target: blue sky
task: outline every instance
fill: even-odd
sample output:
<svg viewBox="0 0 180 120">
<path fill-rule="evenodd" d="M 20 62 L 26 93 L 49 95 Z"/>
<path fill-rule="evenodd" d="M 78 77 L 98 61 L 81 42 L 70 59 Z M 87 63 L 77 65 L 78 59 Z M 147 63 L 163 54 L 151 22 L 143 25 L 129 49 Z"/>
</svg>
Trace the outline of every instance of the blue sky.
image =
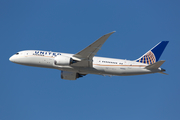
<svg viewBox="0 0 180 120">
<path fill-rule="evenodd" d="M 46 120 L 60 120 L 58 119 L 69 120 L 75 119 L 82 120 L 97 120 L 101 119 L 106 120 L 112 119 L 113 120 L 121 119 L 126 120 L 161 120 L 180 120 L 180 82 L 179 69 L 180 33 L 180 2 L 176 0 L 153 0 L 149 1 L 139 0 L 120 1 L 114 0 L 93 0 L 89 1 L 79 0 L 75 1 L 69 0 L 64 1 L 54 0 L 49 1 L 47 0 L 32 0 L 28 1 L 20 0 L 0 0 L 0 38 L 1 42 L 0 47 L 1 51 L 0 84 L 0 120 L 37 120 L 41 119 Z M 10 56 L 19 51 L 32 49 L 57 51 L 71 53 L 76 53 L 90 44 L 103 35 L 115 30 L 116 31 L 106 42 L 98 53 L 99 56 L 128 59 L 132 60 L 136 59 L 146 52 L 160 41 L 166 40 L 170 41 L 160 59 L 167 61 L 161 67 L 166 69 L 169 75 L 155 74 L 138 76 L 116 77 L 106 77 L 95 75 L 88 75 L 75 81 L 68 81 L 60 79 L 60 71 L 51 69 L 40 68 L 24 66 L 12 63 L 8 60 Z"/>
</svg>

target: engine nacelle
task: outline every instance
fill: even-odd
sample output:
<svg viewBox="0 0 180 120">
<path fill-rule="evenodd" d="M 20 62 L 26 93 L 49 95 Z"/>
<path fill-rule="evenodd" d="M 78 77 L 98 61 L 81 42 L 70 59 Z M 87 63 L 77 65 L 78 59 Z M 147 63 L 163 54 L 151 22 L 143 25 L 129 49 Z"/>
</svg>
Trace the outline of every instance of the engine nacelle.
<svg viewBox="0 0 180 120">
<path fill-rule="evenodd" d="M 78 73 L 74 72 L 62 71 L 61 72 L 61 78 L 67 80 L 75 80 L 80 77 L 81 77 L 85 76 Z"/>
<path fill-rule="evenodd" d="M 55 57 L 54 62 L 55 65 L 61 65 L 64 66 L 69 65 L 73 62 L 70 62 L 73 60 L 69 57 L 60 55 L 60 56 Z"/>
</svg>

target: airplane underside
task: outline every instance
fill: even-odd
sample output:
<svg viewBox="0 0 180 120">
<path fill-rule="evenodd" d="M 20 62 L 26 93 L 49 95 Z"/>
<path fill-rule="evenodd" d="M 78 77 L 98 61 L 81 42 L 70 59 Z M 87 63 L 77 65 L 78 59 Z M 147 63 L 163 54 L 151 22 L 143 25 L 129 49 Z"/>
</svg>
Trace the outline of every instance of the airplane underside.
<svg viewBox="0 0 180 120">
<path fill-rule="evenodd" d="M 80 68 L 64 67 L 58 67 L 60 68 L 55 68 L 62 71 L 67 71 L 74 72 L 85 75 L 88 74 L 104 75 L 111 76 L 127 76 L 138 75 L 149 74 L 153 73 L 160 72 L 160 70 L 148 70 L 144 68 L 127 68 L 129 67 L 125 68 L 126 67 L 122 68 L 118 68 L 120 67 L 114 68 L 107 68 L 105 67 L 100 69 L 94 68 Z"/>
</svg>

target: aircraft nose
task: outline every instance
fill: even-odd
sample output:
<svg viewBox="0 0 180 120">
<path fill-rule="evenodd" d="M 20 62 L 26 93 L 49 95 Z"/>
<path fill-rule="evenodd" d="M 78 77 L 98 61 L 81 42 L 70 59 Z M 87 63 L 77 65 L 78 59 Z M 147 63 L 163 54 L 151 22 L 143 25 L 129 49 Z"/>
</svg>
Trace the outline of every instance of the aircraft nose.
<svg viewBox="0 0 180 120">
<path fill-rule="evenodd" d="M 12 55 L 9 59 L 9 61 L 13 62 L 14 60 L 13 61 L 13 57 Z"/>
<path fill-rule="evenodd" d="M 12 55 L 9 59 L 9 61 L 13 62 L 12 61 Z"/>
</svg>

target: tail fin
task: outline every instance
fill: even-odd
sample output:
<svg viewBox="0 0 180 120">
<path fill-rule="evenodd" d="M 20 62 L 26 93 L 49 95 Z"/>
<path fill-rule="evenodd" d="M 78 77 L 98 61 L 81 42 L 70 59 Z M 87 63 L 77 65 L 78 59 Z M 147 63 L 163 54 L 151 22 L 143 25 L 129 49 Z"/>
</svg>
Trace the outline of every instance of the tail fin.
<svg viewBox="0 0 180 120">
<path fill-rule="evenodd" d="M 169 41 L 162 41 L 160 42 L 146 53 L 138 59 L 135 61 L 138 62 L 148 64 L 152 64 L 158 61 L 160 57 L 163 52 Z"/>
</svg>

